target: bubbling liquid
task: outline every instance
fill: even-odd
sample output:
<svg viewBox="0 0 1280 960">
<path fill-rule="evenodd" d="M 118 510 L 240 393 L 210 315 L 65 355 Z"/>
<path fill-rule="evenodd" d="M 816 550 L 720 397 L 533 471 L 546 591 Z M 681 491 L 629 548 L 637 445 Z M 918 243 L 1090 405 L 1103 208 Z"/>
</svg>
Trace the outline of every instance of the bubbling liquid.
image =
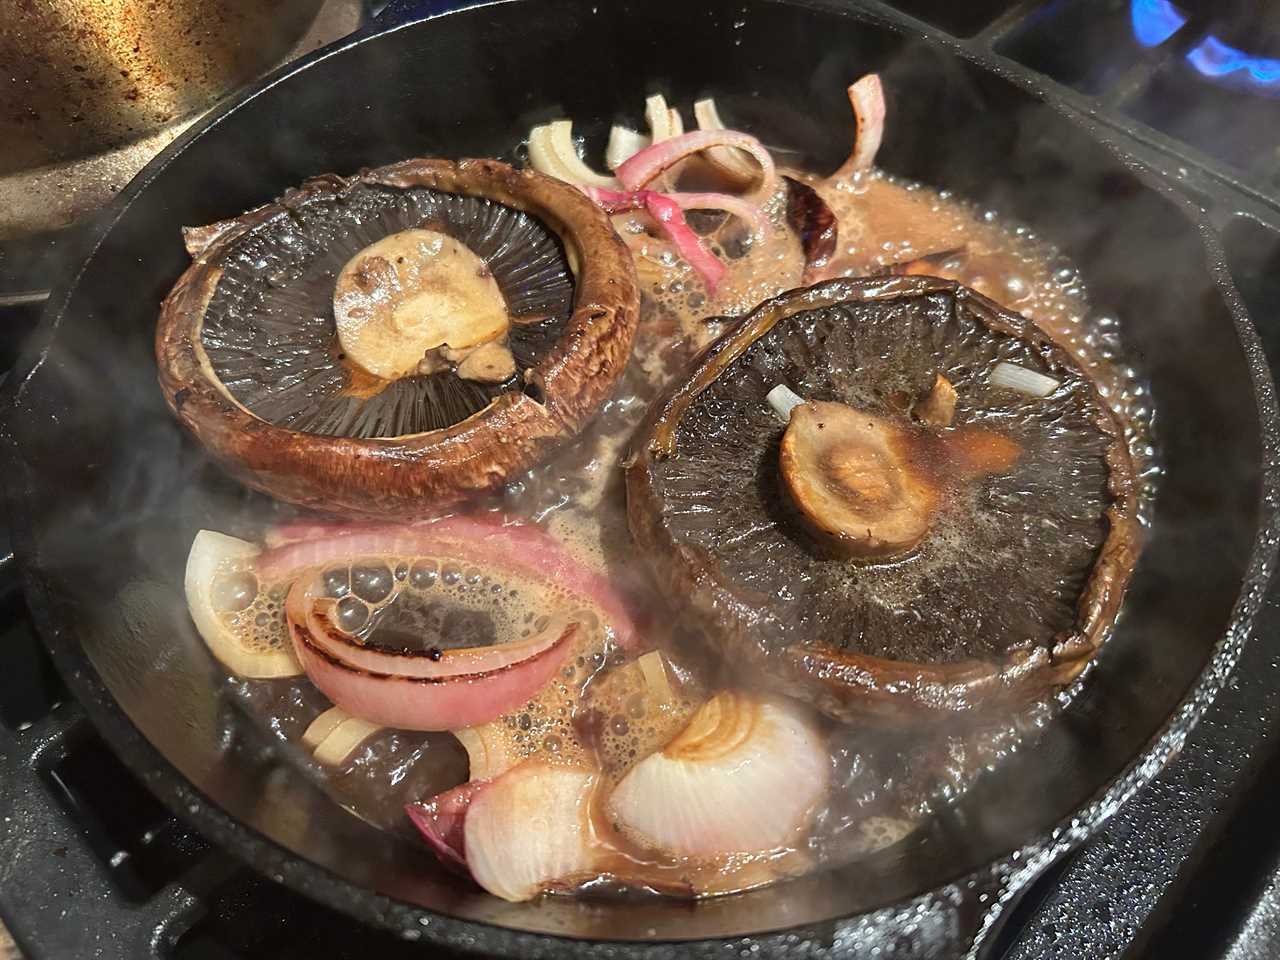
<svg viewBox="0 0 1280 960">
<path fill-rule="evenodd" d="M 327 568 L 320 574 L 325 594 L 336 601 L 336 626 L 357 638 L 363 646 L 389 653 L 425 653 L 436 656 L 453 649 L 487 646 L 528 637 L 545 627 L 552 615 L 572 599 L 544 584 L 510 571 L 497 575 L 446 557 L 403 557 L 399 558 L 368 558 Z"/>
</svg>

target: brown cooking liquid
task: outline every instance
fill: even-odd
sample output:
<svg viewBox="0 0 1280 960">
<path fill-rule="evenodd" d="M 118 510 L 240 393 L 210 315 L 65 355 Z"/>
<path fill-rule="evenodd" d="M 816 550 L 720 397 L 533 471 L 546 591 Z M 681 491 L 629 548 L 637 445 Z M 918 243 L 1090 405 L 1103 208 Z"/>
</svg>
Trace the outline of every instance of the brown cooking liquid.
<svg viewBox="0 0 1280 960">
<path fill-rule="evenodd" d="M 785 186 L 766 205 L 770 227 L 762 242 L 746 243 L 742 226 L 716 213 L 689 217 L 729 268 L 714 298 L 641 213 L 618 214 L 614 224 L 635 255 L 643 290 L 641 321 L 629 370 L 593 424 L 555 459 L 512 481 L 481 510 L 501 510 L 543 525 L 588 564 L 607 573 L 620 591 L 636 600 L 637 610 L 661 610 L 664 604 L 636 563 L 626 524 L 626 502 L 619 463 L 648 403 L 727 323 L 768 297 L 802 285 L 803 252 L 785 221 Z M 1144 518 L 1160 471 L 1151 446 L 1151 413 L 1146 390 L 1135 371 L 1121 363 L 1117 320 L 1090 307 L 1077 268 L 1034 233 L 930 188 L 870 170 L 842 183 L 785 170 L 815 188 L 838 216 L 840 243 L 822 276 L 863 275 L 896 269 L 953 277 L 1037 322 L 1095 375 L 1105 398 L 1122 416 L 1143 488 Z M 1020 714 L 963 729 L 891 731 L 831 726 L 832 788 L 795 846 L 745 863 L 667 864 L 613 835 L 621 851 L 609 873 L 633 877 L 633 887 L 680 894 L 744 889 L 813 867 L 862 857 L 908 837 L 923 819 L 964 792 L 982 770 L 993 766 L 1045 723 L 1069 696 L 1063 693 L 1054 704 L 1038 704 Z M 556 683 L 525 705 L 490 726 L 518 756 L 568 763 L 600 763 L 607 783 L 615 783 L 631 764 L 671 740 L 704 698 L 727 682 L 681 633 L 678 616 L 651 616 L 649 642 L 670 651 L 675 700 L 647 707 L 634 662 L 626 663 L 592 631 Z M 369 738 L 336 768 L 321 766 L 300 749 L 297 754 L 341 805 L 378 826 L 412 836 L 402 806 L 453 787 L 467 778 L 467 757 L 453 736 L 384 730 Z M 276 736 L 296 744 L 307 725 L 330 705 L 303 677 L 288 680 L 232 682 L 233 690 Z M 610 876 L 583 882 L 584 892 L 616 891 Z"/>
</svg>

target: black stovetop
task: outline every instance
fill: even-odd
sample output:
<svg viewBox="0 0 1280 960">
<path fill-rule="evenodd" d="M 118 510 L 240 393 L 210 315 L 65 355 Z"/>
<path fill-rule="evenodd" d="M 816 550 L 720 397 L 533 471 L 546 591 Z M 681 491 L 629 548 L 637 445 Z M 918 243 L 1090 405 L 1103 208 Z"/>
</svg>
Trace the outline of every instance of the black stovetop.
<svg viewBox="0 0 1280 960">
<path fill-rule="evenodd" d="M 98 737 L 64 687 L 31 627 L 7 550 L 0 549 L 0 910 L 30 960 L 75 958 L 209 960 L 274 960 L 422 956 L 421 945 L 368 929 L 240 865 L 170 815 Z M 1231 271 L 1260 331 L 1273 372 L 1280 363 L 1280 8 L 1261 0 L 967 0 L 897 0 L 891 6 L 982 57 L 999 58 L 1009 70 L 1051 77 L 1069 103 L 1117 132 L 1128 148 L 1202 202 L 1219 228 Z M 1273 588 L 1232 681 L 1160 776 L 1121 809 L 1105 830 L 1044 875 L 1019 902 L 988 954 L 992 958 L 1271 958 L 1280 956 L 1280 833 L 1271 826 L 1280 804 L 1280 620 L 1280 589 Z M 39 315 L 38 289 L 56 272 L 65 237 L 52 236 L 18 245 L 0 243 L 0 370 L 12 364 L 17 344 Z"/>
</svg>

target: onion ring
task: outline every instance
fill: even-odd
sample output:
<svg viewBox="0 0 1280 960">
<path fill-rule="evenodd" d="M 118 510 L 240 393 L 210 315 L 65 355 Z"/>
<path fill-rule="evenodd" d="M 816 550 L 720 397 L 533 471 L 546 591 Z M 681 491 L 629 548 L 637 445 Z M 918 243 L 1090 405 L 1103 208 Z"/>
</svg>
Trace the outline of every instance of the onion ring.
<svg viewBox="0 0 1280 960">
<path fill-rule="evenodd" d="M 438 650 L 438 659 L 424 654 L 401 654 L 367 646 L 336 625 L 333 612 L 339 601 L 314 594 L 313 587 L 294 586 L 303 595 L 293 609 L 298 622 L 305 625 L 313 645 L 321 652 L 353 668 L 374 673 L 414 679 L 444 680 L 468 675 L 476 676 L 515 666 L 540 654 L 559 643 L 566 629 L 581 622 L 581 617 L 555 617 L 543 629 L 526 638 L 479 647 Z"/>
<path fill-rule="evenodd" d="M 762 237 L 767 228 L 767 221 L 760 207 L 750 201 L 729 194 L 714 192 L 672 192 L 659 194 L 675 203 L 683 210 L 721 210 L 744 221 L 751 229 L 753 238 L 758 239 Z M 611 214 L 644 207 L 647 195 L 653 191 L 642 190 L 631 192 L 623 192 L 594 187 L 579 186 L 591 199 Z"/>
<path fill-rule="evenodd" d="M 533 524 L 503 522 L 499 515 L 495 520 L 455 517 L 406 525 L 304 523 L 284 525 L 268 534 L 268 542 L 279 544 L 258 556 L 257 573 L 266 582 L 280 582 L 297 576 L 301 571 L 337 562 L 378 556 L 433 557 L 472 563 L 488 569 L 507 570 L 539 581 L 553 583 L 597 608 L 616 642 L 628 650 L 640 646 L 641 629 L 621 596 L 604 577 L 582 564 L 557 540 Z"/>
<path fill-rule="evenodd" d="M 706 248 L 701 239 L 689 226 L 684 216 L 680 198 L 684 199 L 691 208 L 719 207 L 736 213 L 752 224 L 753 230 L 762 229 L 763 219 L 756 208 L 753 214 L 745 214 L 742 208 L 754 209 L 744 201 L 718 194 L 664 194 L 648 190 L 639 190 L 628 193 L 589 187 L 582 187 L 588 196 L 610 214 L 643 207 L 647 211 L 682 257 L 703 279 L 709 294 L 713 294 L 726 270 L 725 265 Z M 714 204 L 710 198 L 718 198 Z"/>
<path fill-rule="evenodd" d="M 628 190 L 641 190 L 661 173 L 686 157 L 717 146 L 736 147 L 750 154 L 761 167 L 761 183 L 755 194 L 762 199 L 770 198 L 776 185 L 776 172 L 773 160 L 767 149 L 754 136 L 734 130 L 700 130 L 683 134 L 646 147 L 619 165 L 615 172 L 617 177 Z"/>
<path fill-rule="evenodd" d="M 487 723 L 529 699 L 551 680 L 572 647 L 580 627 L 576 622 L 565 625 L 554 642 L 518 663 L 511 663 L 485 672 L 437 677 L 416 677 L 359 668 L 329 653 L 318 644 L 307 626 L 309 586 L 296 583 L 285 605 L 295 652 L 309 678 L 329 699 L 352 715 L 373 723 L 400 729 L 427 731 L 450 730 Z M 387 655 L 392 672 L 399 656 Z"/>
</svg>

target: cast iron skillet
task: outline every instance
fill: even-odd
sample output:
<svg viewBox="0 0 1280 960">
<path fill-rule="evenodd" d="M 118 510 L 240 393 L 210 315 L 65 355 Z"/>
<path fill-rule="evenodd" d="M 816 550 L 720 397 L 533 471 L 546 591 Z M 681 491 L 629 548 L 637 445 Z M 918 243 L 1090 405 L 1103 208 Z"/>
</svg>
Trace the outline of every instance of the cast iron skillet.
<svg viewBox="0 0 1280 960">
<path fill-rule="evenodd" d="M 767 953 L 816 956 L 877 944 L 909 956 L 962 953 L 989 939 L 1006 905 L 1040 870 L 1095 829 L 1122 800 L 1156 772 L 1228 676 L 1264 588 L 1273 549 L 1262 533 L 1273 522 L 1275 402 L 1256 338 L 1228 281 L 1214 238 L 1196 212 L 1098 140 L 1098 130 L 929 35 L 911 37 L 852 4 L 767 0 L 708 7 L 679 0 L 516 0 L 365 33 L 274 76 L 167 150 L 121 195 L 80 267 L 53 296 L 43 325 L 9 387 L 7 487 L 17 549 L 36 622 L 73 689 L 112 746 L 183 818 L 269 875 L 362 919 L 419 938 L 496 953 L 597 955 L 590 940 L 643 941 L 609 946 L 619 955 L 681 954 L 726 957 L 751 940 Z M 619 110 L 637 112 L 645 94 L 659 88 L 678 104 L 714 92 L 724 114 L 821 169 L 837 165 L 853 136 L 844 85 L 869 69 L 883 72 L 891 103 L 882 163 L 892 172 L 948 187 L 1052 235 L 1079 261 L 1096 302 L 1122 318 L 1133 355 L 1150 377 L 1167 474 L 1120 628 L 1070 709 L 1034 744 L 935 821 L 917 841 L 840 872 L 694 906 L 649 902 L 501 904 L 438 870 L 428 854 L 345 815 L 229 711 L 212 661 L 187 620 L 180 590 L 184 557 L 196 528 L 231 529 L 263 505 L 212 468 L 165 410 L 150 349 L 158 302 L 186 264 L 177 228 L 239 213 L 318 171 L 346 172 L 412 155 L 507 155 L 533 122 L 570 114 L 598 141 Z"/>
</svg>

